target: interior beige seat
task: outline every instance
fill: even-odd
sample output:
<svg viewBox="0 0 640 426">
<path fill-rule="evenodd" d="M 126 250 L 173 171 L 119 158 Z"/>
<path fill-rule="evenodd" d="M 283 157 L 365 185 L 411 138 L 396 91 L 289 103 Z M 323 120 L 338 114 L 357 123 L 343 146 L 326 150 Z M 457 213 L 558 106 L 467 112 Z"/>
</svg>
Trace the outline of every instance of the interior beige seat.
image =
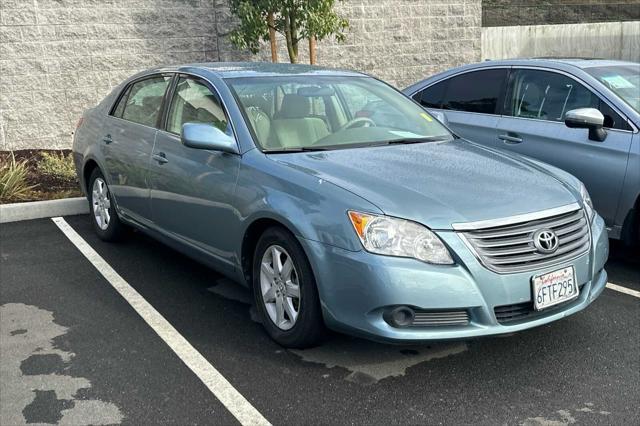
<svg viewBox="0 0 640 426">
<path fill-rule="evenodd" d="M 321 118 L 317 117 L 311 116 L 311 98 L 294 94 L 286 94 L 283 99 L 281 109 L 274 118 L 271 124 L 273 133 L 271 143 L 283 148 L 307 146 L 317 141 L 326 136 L 330 133 L 326 123 Z"/>
</svg>

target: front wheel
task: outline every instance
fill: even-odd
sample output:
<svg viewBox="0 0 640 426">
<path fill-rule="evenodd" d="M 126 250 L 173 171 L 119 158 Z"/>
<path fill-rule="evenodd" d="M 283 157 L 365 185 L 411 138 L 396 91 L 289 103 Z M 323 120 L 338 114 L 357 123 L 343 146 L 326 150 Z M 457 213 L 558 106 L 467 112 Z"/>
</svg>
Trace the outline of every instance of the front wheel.
<svg viewBox="0 0 640 426">
<path fill-rule="evenodd" d="M 89 182 L 89 195 L 90 211 L 93 227 L 96 233 L 102 240 L 109 241 L 114 241 L 119 239 L 122 235 L 124 226 L 118 218 L 113 200 L 109 188 L 101 171 L 97 167 L 92 173 Z"/>
<path fill-rule="evenodd" d="M 316 345 L 320 342 L 324 334 L 324 325 L 314 276 L 304 251 L 294 236 L 284 229 L 275 227 L 266 230 L 259 240 L 255 250 L 253 266 L 253 286 L 255 302 L 263 324 L 270 337 L 282 346 L 293 348 L 305 348 Z"/>
</svg>

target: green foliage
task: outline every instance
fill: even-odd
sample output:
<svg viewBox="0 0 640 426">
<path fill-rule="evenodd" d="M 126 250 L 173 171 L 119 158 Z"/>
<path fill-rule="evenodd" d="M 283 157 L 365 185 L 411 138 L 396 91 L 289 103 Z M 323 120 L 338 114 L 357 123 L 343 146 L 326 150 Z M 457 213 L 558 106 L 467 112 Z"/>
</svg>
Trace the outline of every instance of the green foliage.
<svg viewBox="0 0 640 426">
<path fill-rule="evenodd" d="M 27 182 L 28 168 L 26 160 L 17 162 L 12 151 L 10 155 L 7 159 L 0 159 L 0 202 L 17 201 L 27 197 L 30 191 L 38 185 L 29 185 Z"/>
<path fill-rule="evenodd" d="M 266 16 L 271 6 L 271 0 L 230 0 L 230 5 L 231 13 L 239 18 L 239 23 L 236 29 L 231 32 L 230 38 L 232 43 L 239 49 L 246 49 L 255 54 L 259 53 L 260 45 L 260 41 L 264 41 L 268 40 L 268 28 Z"/>
<path fill-rule="evenodd" d="M 74 180 L 76 177 L 76 173 L 73 159 L 71 154 L 66 155 L 62 152 L 58 153 L 41 152 L 41 157 L 37 165 L 39 173 L 64 180 Z"/>
<path fill-rule="evenodd" d="M 333 9 L 336 2 L 341 0 L 230 0 L 231 11 L 239 20 L 239 25 L 231 34 L 231 41 L 237 48 L 246 49 L 255 54 L 259 51 L 261 41 L 269 40 L 269 27 L 267 21 L 267 17 L 270 12 L 274 13 L 274 29 L 285 37 L 291 63 L 297 62 L 299 41 L 313 37 L 319 40 L 334 35 L 339 42 L 344 41 L 345 37 L 344 32 L 348 27 L 348 21 L 337 15 Z"/>
</svg>

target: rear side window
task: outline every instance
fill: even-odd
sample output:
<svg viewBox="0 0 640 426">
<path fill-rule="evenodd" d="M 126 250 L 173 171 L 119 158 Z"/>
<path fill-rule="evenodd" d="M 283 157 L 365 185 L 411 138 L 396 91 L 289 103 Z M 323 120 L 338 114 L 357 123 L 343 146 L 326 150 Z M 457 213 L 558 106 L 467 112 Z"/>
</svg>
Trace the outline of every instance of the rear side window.
<svg viewBox="0 0 640 426">
<path fill-rule="evenodd" d="M 130 121 L 152 127 L 155 127 L 161 110 L 163 99 L 171 78 L 170 76 L 159 76 L 146 79 L 132 84 L 120 101 L 125 104 L 121 107 L 119 103 L 114 112 L 115 116 L 121 108 L 121 118 Z"/>
<path fill-rule="evenodd" d="M 538 70 L 522 69 L 514 71 L 509 85 L 508 94 L 505 100 L 505 115 L 516 117 L 537 119 L 562 122 L 567 111 L 579 108 L 592 108 L 599 109 L 605 117 L 604 127 L 628 130 L 628 125 L 624 120 L 593 92 L 575 80 L 565 75 L 553 72 Z"/>
<path fill-rule="evenodd" d="M 445 82 L 440 82 L 428 87 L 414 95 L 413 99 L 420 103 L 423 107 L 428 108 L 434 108 L 439 109 L 441 108 L 447 81 L 443 81 Z"/>
<path fill-rule="evenodd" d="M 129 85 L 120 97 L 117 105 L 114 109 L 112 113 L 112 115 L 116 117 L 121 118 L 122 116 L 129 92 L 130 92 L 131 86 L 130 87 Z"/>
<path fill-rule="evenodd" d="M 453 77 L 448 80 L 443 100 L 442 109 L 479 113 L 492 114 L 497 113 L 498 103 L 501 93 L 506 83 L 507 69 L 491 69 L 471 72 Z"/>
</svg>

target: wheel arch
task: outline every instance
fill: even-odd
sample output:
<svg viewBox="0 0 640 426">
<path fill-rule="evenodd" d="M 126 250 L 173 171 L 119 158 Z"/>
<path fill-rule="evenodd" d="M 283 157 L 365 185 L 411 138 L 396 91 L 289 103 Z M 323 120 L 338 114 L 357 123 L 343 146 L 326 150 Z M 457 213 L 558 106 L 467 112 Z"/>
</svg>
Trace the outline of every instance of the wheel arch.
<svg viewBox="0 0 640 426">
<path fill-rule="evenodd" d="M 249 288 L 252 288 L 252 272 L 254 254 L 257 243 L 261 235 L 268 229 L 272 227 L 279 227 L 286 230 L 298 239 L 300 234 L 298 230 L 291 223 L 285 219 L 268 215 L 270 216 L 261 216 L 251 219 L 243 234 L 240 252 L 240 259 L 241 273 L 245 280 Z"/>
<path fill-rule="evenodd" d="M 100 169 L 99 164 L 93 158 L 89 158 L 83 166 L 82 173 L 82 181 L 81 183 L 84 189 L 84 192 L 87 198 L 89 198 L 89 190 L 90 192 L 89 184 L 89 180 L 93 172 L 96 168 Z"/>
</svg>

